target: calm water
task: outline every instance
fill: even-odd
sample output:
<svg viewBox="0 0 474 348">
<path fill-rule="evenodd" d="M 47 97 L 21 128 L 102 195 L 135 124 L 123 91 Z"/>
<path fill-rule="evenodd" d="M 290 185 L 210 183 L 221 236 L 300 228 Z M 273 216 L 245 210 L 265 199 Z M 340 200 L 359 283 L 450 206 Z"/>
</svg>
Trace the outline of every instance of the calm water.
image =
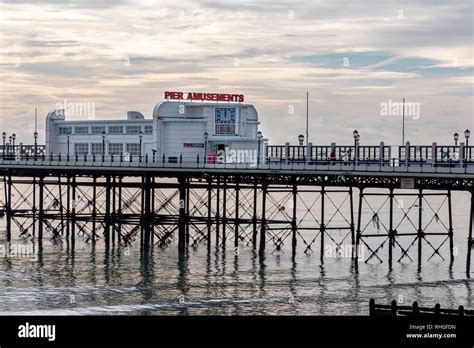
<svg viewBox="0 0 474 348">
<path fill-rule="evenodd" d="M 368 264 L 360 261 L 357 267 L 349 257 L 329 257 L 321 264 L 318 244 L 314 247 L 315 253 L 306 256 L 300 249 L 294 259 L 288 249 L 273 254 L 270 247 L 264 258 L 260 258 L 250 247 L 242 246 L 237 256 L 230 243 L 226 251 L 213 246 L 209 254 L 205 245 L 189 249 L 189 254 L 183 257 L 178 256 L 176 243 L 165 249 L 157 248 L 148 256 L 142 255 L 138 245 L 127 248 L 117 246 L 106 255 L 100 242 L 94 247 L 77 239 L 74 251 L 66 242 L 55 244 L 45 241 L 36 261 L 26 257 L 0 258 L 0 315 L 30 314 L 47 315 L 200 315 L 364 315 L 368 313 L 368 300 L 374 297 L 378 303 L 388 303 L 396 298 L 405 305 L 417 300 L 425 307 L 439 303 L 444 307 L 457 308 L 461 303 L 467 308 L 474 308 L 472 298 L 474 283 L 466 277 L 465 269 L 469 203 L 467 194 L 453 193 L 456 258 L 450 267 L 447 241 L 441 250 L 446 262 L 436 257 L 428 261 L 430 246 L 424 245 L 423 266 L 418 270 L 415 246 L 409 254 L 415 262 L 394 263 L 393 269 L 389 272 L 387 261 L 387 245 L 381 253 L 384 263 L 372 262 Z M 440 220 L 433 219 L 428 230 L 437 230 L 447 223 L 445 214 L 439 213 Z M 33 245 L 31 240 L 25 241 L 17 239 L 12 242 L 16 245 Z M 407 219 L 399 231 L 411 229 L 410 223 Z M 364 215 L 369 223 L 372 213 L 364 207 Z M 3 239 L 4 219 L 0 224 Z M 399 219 L 403 214 L 399 211 L 395 214 Z M 333 232 L 337 238 L 343 232 Z M 335 221 L 344 219 L 340 215 Z"/>
</svg>

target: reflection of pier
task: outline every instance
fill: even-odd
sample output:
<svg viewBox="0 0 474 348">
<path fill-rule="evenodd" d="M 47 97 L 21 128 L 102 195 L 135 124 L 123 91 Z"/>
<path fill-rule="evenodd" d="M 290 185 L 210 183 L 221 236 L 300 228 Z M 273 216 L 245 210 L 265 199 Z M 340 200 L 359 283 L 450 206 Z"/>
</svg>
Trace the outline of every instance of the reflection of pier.
<svg viewBox="0 0 474 348">
<path fill-rule="evenodd" d="M 74 244 L 77 237 L 89 243 L 103 242 L 106 248 L 116 244 L 129 244 L 139 240 L 145 250 L 153 246 L 166 246 L 176 241 L 180 251 L 199 245 L 226 247 L 250 246 L 262 253 L 288 249 L 292 252 L 319 252 L 323 261 L 328 244 L 338 252 L 348 245 L 364 246 L 368 252 L 365 256 L 355 251 L 353 256 L 366 262 L 383 261 L 387 257 L 390 267 L 394 260 L 401 262 L 417 261 L 420 266 L 424 260 L 436 258 L 453 260 L 454 254 L 451 191 L 458 190 L 474 192 L 474 162 L 471 157 L 471 148 L 442 146 L 422 147 L 409 145 L 399 148 L 399 158 L 390 158 L 390 148 L 382 144 L 362 151 L 362 147 L 332 147 L 328 155 L 322 147 L 266 147 L 267 155 L 254 168 L 244 164 L 204 164 L 202 160 L 181 159 L 175 163 L 146 156 L 125 159 L 121 156 L 80 156 L 48 155 L 5 157 L 0 162 L 1 177 L 4 201 L 1 211 L 6 220 L 6 238 L 9 242 L 15 225 L 23 238 L 66 240 Z M 469 273 L 472 242 L 472 222 L 474 210 L 472 203 L 467 253 L 467 269 Z M 447 147 L 459 155 L 446 161 L 441 156 L 429 157 L 442 152 Z M 354 202 L 354 189 L 359 199 Z"/>
</svg>

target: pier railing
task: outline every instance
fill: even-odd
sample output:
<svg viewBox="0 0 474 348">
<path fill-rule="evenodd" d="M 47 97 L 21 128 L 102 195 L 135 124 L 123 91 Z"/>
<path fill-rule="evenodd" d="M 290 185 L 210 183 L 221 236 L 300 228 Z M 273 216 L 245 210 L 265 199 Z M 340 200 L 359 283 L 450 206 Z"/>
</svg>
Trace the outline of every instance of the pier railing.
<svg viewBox="0 0 474 348">
<path fill-rule="evenodd" d="M 382 142 L 378 145 L 361 145 L 357 143 L 353 145 L 314 145 L 310 143 L 306 145 L 267 145 L 259 157 L 257 151 L 245 150 L 233 157 L 225 153 L 219 157 L 214 153 L 190 155 L 178 154 L 160 154 L 156 153 L 140 155 L 119 154 L 115 155 L 95 154 L 46 154 L 44 145 L 12 145 L 0 146 L 0 164 L 12 166 L 16 165 L 104 167 L 197 168 L 237 169 L 242 170 L 250 169 L 273 170 L 309 170 L 391 172 L 448 173 L 474 173 L 474 146 L 465 146 L 463 142 L 458 146 L 433 144 L 429 145 L 412 145 L 408 142 L 403 146 L 389 146 Z"/>
<path fill-rule="evenodd" d="M 382 161 L 388 163 L 391 159 L 391 146 L 387 146 L 382 143 L 380 145 L 372 146 L 337 145 L 338 146 L 324 145 L 320 145 L 314 146 L 310 144 L 308 145 L 267 145 L 265 152 L 265 158 L 269 161 L 290 161 L 297 162 L 306 161 L 310 162 L 321 161 L 352 161 L 356 160 L 374 162 Z"/>
<path fill-rule="evenodd" d="M 5 144 L 7 145 L 0 145 L 0 158 L 19 155 L 24 156 L 28 155 L 29 156 L 34 156 L 36 151 L 36 156 L 43 156 L 45 153 L 45 145 L 25 145 L 20 143 L 20 144 L 11 145 Z"/>
<path fill-rule="evenodd" d="M 459 146 L 445 145 L 438 145 L 434 143 L 431 145 L 412 145 L 408 142 L 403 146 L 395 146 L 385 145 L 382 141 L 378 146 L 346 145 L 315 145 L 310 144 L 306 145 L 268 145 L 265 150 L 265 159 L 271 162 L 299 162 L 303 161 L 310 162 L 339 161 L 369 163 L 379 163 L 386 164 L 395 162 L 402 166 L 412 164 L 430 164 L 435 165 L 439 164 L 444 165 L 458 163 L 474 163 L 474 146 L 464 146 L 463 142 Z M 392 157 L 392 152 L 397 153 L 397 157 Z M 395 147 L 396 151 L 392 151 Z"/>
<path fill-rule="evenodd" d="M 337 159 L 324 157 L 300 160 L 280 160 L 276 161 L 271 158 L 261 158 L 255 157 L 248 159 L 220 159 L 212 156 L 206 159 L 201 155 L 192 156 L 174 155 L 151 156 L 147 154 L 131 156 L 117 155 L 82 155 L 44 154 L 40 156 L 21 155 L 0 157 L 0 165 L 9 167 L 20 166 L 44 166 L 79 168 L 84 167 L 110 167 L 133 168 L 218 169 L 249 170 L 266 170 L 270 171 L 287 170 L 312 171 L 371 172 L 399 172 L 422 173 L 465 173 L 474 174 L 474 161 L 451 160 L 443 161 L 406 161 L 395 158 L 364 158 L 352 160 L 348 159 Z"/>
</svg>

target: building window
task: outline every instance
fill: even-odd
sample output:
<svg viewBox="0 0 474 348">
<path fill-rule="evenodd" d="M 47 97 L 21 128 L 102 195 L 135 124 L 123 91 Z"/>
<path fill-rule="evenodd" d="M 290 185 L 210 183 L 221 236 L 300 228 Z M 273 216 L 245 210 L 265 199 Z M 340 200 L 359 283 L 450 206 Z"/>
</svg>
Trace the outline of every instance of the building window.
<svg viewBox="0 0 474 348">
<path fill-rule="evenodd" d="M 67 135 L 72 134 L 72 127 L 59 127 L 59 135 Z"/>
<path fill-rule="evenodd" d="M 91 133 L 94 134 L 102 134 L 106 132 L 106 127 L 104 126 L 91 126 Z"/>
<path fill-rule="evenodd" d="M 88 134 L 89 132 L 89 127 L 87 126 L 76 126 L 78 127 L 74 127 L 74 130 L 75 134 Z"/>
<path fill-rule="evenodd" d="M 91 146 L 91 153 L 94 155 L 102 155 L 103 153 L 103 144 L 101 143 L 92 143 Z"/>
<path fill-rule="evenodd" d="M 215 108 L 215 135 L 235 135 L 236 113 L 236 108 Z"/>
<path fill-rule="evenodd" d="M 140 155 L 141 153 L 140 148 L 140 144 L 138 143 L 130 143 L 126 144 L 126 152 L 130 154 L 131 155 Z"/>
<path fill-rule="evenodd" d="M 123 134 L 123 126 L 109 126 L 108 128 L 109 134 Z"/>
<path fill-rule="evenodd" d="M 153 132 L 153 126 L 151 125 L 147 125 L 145 126 L 144 127 L 144 134 L 152 134 Z"/>
<path fill-rule="evenodd" d="M 126 133 L 129 134 L 139 134 L 141 131 L 141 126 L 127 126 L 126 129 Z"/>
<path fill-rule="evenodd" d="M 110 143 L 108 148 L 109 154 L 110 155 L 119 155 L 123 153 L 123 144 L 121 143 Z"/>
<path fill-rule="evenodd" d="M 74 153 L 77 154 L 82 154 L 80 155 L 88 154 L 88 144 L 86 143 L 75 143 L 74 146 Z"/>
</svg>

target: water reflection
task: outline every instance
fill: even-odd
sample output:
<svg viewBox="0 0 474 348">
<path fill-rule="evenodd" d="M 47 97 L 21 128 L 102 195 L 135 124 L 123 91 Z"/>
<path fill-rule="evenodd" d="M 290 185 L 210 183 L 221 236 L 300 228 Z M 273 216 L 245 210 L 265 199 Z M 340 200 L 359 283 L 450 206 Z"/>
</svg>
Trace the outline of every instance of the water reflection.
<svg viewBox="0 0 474 348">
<path fill-rule="evenodd" d="M 50 242 L 32 243 L 37 259 L 13 258 L 0 258 L 0 314 L 88 314 L 253 315 L 296 314 L 301 315 L 367 314 L 369 298 L 375 298 L 378 303 L 389 303 L 394 299 L 405 305 L 415 300 L 430 307 L 438 302 L 444 307 L 456 308 L 461 304 L 472 309 L 472 281 L 465 278 L 462 260 L 456 260 L 450 267 L 446 262 L 426 263 L 421 270 L 416 263 L 395 263 L 389 270 L 385 264 L 368 264 L 348 258 L 327 259 L 325 263 L 321 263 L 318 254 L 267 253 L 261 256 L 250 247 L 230 248 L 192 248 L 180 254 L 173 246 L 145 251 L 137 246 L 124 247 L 117 244 L 107 251 L 100 242 L 88 244 L 77 241 L 75 245 L 65 242 L 55 244 Z"/>
</svg>

